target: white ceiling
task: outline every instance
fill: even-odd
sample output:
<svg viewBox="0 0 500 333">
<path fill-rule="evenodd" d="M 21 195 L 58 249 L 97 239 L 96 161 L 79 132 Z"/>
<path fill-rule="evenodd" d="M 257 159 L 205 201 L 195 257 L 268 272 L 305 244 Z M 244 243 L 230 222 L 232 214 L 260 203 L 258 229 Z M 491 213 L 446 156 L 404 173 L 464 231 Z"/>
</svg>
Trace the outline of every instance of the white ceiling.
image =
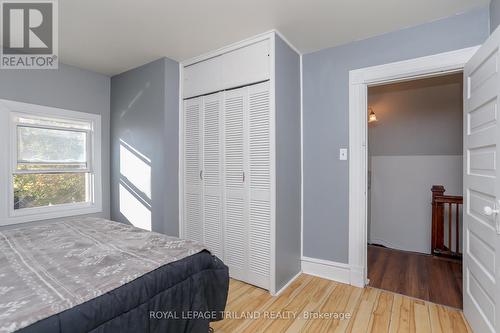
<svg viewBox="0 0 500 333">
<path fill-rule="evenodd" d="M 489 0 L 64 0 L 59 2 L 60 60 L 64 63 L 110 75 L 116 74 L 164 56 L 181 61 L 272 29 L 279 29 L 301 52 L 306 53 L 397 30 L 461 13 L 476 7 L 488 5 Z"/>
</svg>

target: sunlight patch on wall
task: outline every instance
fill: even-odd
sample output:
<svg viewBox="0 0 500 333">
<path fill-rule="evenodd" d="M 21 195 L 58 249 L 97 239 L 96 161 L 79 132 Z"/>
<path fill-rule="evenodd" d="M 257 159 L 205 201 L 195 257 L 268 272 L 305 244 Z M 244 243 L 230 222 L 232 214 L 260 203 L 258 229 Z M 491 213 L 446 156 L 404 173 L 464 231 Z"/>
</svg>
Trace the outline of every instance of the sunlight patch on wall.
<svg viewBox="0 0 500 333">
<path fill-rule="evenodd" d="M 126 143 L 122 140 L 120 140 L 120 170 L 121 176 L 126 178 L 137 190 L 143 193 L 147 198 L 151 199 L 151 160 Z"/>
<path fill-rule="evenodd" d="M 151 231 L 152 229 L 151 210 L 145 205 L 147 204 L 143 202 L 135 196 L 130 188 L 126 188 L 124 184 L 119 184 L 119 198 L 120 211 L 129 222 L 136 227 Z"/>
<path fill-rule="evenodd" d="M 120 173 L 119 196 L 119 205 L 120 213 L 133 225 L 139 228 L 151 231 L 152 227 L 151 201 L 152 197 L 151 190 L 151 183 L 152 179 L 151 172 L 151 160 L 139 151 L 121 139 L 120 140 Z"/>
</svg>

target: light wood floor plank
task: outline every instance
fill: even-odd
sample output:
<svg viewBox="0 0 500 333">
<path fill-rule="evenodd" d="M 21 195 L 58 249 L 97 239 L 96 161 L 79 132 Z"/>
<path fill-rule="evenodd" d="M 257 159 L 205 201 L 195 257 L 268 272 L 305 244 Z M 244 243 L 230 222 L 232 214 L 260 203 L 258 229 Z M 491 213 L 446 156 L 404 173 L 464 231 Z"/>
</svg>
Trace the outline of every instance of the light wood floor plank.
<svg viewBox="0 0 500 333">
<path fill-rule="evenodd" d="M 278 297 L 273 297 L 266 291 L 239 281 L 231 280 L 226 311 L 232 314 L 222 321 L 210 324 L 216 333 L 264 332 L 268 333 L 283 332 L 307 332 L 316 333 L 329 332 L 418 333 L 422 332 L 443 333 L 472 333 L 460 310 L 401 295 L 372 288 L 358 288 L 320 278 L 302 274 L 285 290 Z M 253 312 L 261 315 L 256 319 L 247 316 Z M 316 317 L 324 314 L 331 315 L 336 313 L 337 317 Z M 342 314 L 347 314 L 347 317 L 338 318 Z M 281 316 L 275 315 L 281 312 Z"/>
<path fill-rule="evenodd" d="M 373 312 L 371 317 L 371 321 L 369 327 L 369 331 L 374 333 L 381 332 L 388 332 L 391 318 L 391 315 L 394 298 L 393 294 L 385 292 L 381 292 L 379 296 Z"/>
<path fill-rule="evenodd" d="M 446 307 L 437 304 L 429 303 L 429 309 L 431 324 L 432 333 L 437 333 L 450 332 L 453 330 L 452 319 L 449 315 Z"/>
<path fill-rule="evenodd" d="M 468 324 L 465 322 L 461 312 L 455 311 L 449 311 L 448 314 L 449 315 L 451 319 L 450 320 L 452 324 L 452 328 L 453 332 L 460 333 L 466 333 L 469 331 L 468 328 Z"/>
<path fill-rule="evenodd" d="M 414 312 L 415 328 L 415 332 L 418 333 L 427 333 L 431 332 L 430 320 L 428 306 L 426 306 L 425 302 L 421 301 L 422 302 L 415 301 L 414 304 Z"/>
<path fill-rule="evenodd" d="M 380 290 L 372 288 L 365 288 L 359 304 L 358 305 L 353 316 L 353 320 L 352 325 L 350 330 L 353 332 L 368 332 L 371 317 L 374 307 L 376 301 L 380 293 Z"/>
<path fill-rule="evenodd" d="M 352 294 L 356 290 L 344 284 L 338 284 L 330 293 L 317 312 L 318 315 L 325 314 L 345 313 L 348 307 L 352 302 L 353 295 L 355 297 L 357 296 Z M 343 332 L 344 323 L 345 319 L 333 318 L 332 319 L 316 318 L 318 317 L 308 320 L 308 321 L 303 331 L 310 332 Z"/>
<path fill-rule="evenodd" d="M 303 274 L 298 278 L 284 291 L 277 297 L 272 298 L 264 307 L 261 317 L 257 319 L 251 319 L 244 321 L 239 329 L 241 332 L 261 332 L 266 330 L 267 326 L 271 325 L 275 316 L 282 312 L 289 303 L 302 292 L 303 288 L 310 282 L 313 277 L 308 275 Z"/>
<path fill-rule="evenodd" d="M 314 283 L 318 283 L 318 288 L 316 292 L 309 300 L 309 301 L 304 308 L 302 314 L 299 314 L 298 318 L 288 327 L 287 332 L 300 332 L 305 331 L 305 326 L 309 320 L 308 318 L 310 314 L 319 313 L 321 307 L 329 296 L 333 290 L 337 285 L 336 283 L 329 283 L 330 281 L 323 279 L 315 278 Z M 307 315 L 306 317 L 305 313 L 309 314 Z"/>
<path fill-rule="evenodd" d="M 410 318 L 411 304 L 411 299 L 403 296 L 399 294 L 395 294 L 394 296 L 390 322 L 389 333 L 406 332 L 411 332 L 410 328 L 411 322 Z"/>
</svg>

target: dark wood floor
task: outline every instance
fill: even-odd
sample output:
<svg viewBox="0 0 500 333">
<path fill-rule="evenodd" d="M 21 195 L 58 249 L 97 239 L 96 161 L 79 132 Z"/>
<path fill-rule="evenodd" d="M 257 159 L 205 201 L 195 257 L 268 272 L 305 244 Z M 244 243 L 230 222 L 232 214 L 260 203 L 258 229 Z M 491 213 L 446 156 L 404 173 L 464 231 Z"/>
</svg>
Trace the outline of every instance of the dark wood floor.
<svg viewBox="0 0 500 333">
<path fill-rule="evenodd" d="M 434 256 L 396 250 L 376 246 L 368 245 L 368 277 L 370 280 L 370 286 L 437 303 L 457 308 L 462 308 L 462 265 L 460 261 L 433 257 Z"/>
</svg>

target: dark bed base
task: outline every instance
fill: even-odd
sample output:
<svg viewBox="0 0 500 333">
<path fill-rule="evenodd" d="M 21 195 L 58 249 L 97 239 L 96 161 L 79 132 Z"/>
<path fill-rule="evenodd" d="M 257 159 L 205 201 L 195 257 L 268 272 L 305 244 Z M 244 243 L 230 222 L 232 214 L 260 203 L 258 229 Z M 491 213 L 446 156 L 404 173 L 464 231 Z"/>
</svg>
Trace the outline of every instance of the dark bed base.
<svg viewBox="0 0 500 333">
<path fill-rule="evenodd" d="M 133 333 L 150 332 L 200 332 L 207 333 L 209 329 L 209 322 L 222 319 L 226 303 L 229 283 L 228 269 L 219 259 L 205 251 L 197 254 L 163 266 L 135 280 L 92 300 L 35 323 L 19 331 L 23 333 L 39 333 L 116 332 L 129 332 Z"/>
</svg>

